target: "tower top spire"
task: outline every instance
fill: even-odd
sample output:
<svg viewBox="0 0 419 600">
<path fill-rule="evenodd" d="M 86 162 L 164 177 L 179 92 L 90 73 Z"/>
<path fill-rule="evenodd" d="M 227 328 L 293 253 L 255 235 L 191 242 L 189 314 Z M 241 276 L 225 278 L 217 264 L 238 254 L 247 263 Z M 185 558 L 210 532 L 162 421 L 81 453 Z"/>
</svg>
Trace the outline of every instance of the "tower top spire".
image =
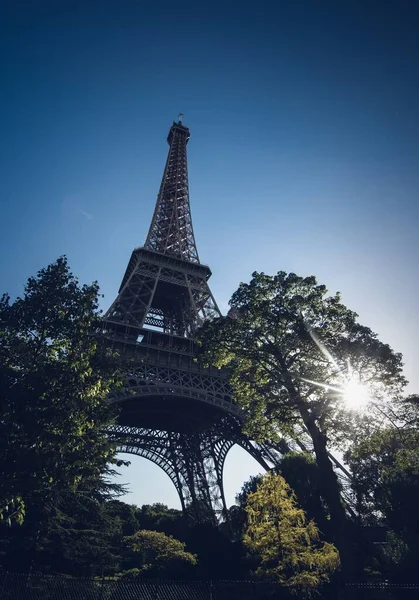
<svg viewBox="0 0 419 600">
<path fill-rule="evenodd" d="M 199 259 L 194 236 L 190 209 L 187 158 L 186 148 L 190 135 L 189 130 L 183 123 L 183 114 L 179 113 L 178 122 L 174 122 L 170 129 L 167 141 L 170 146 L 153 216 L 144 247 L 157 252 L 170 255 L 190 262 L 199 263 Z"/>
<path fill-rule="evenodd" d="M 113 330 L 124 331 L 124 335 L 134 343 L 143 329 L 151 328 L 165 335 L 193 339 L 198 328 L 205 320 L 221 316 L 207 282 L 212 273 L 208 266 L 200 264 L 193 233 L 189 202 L 186 146 L 189 139 L 189 128 L 178 122 L 173 122 L 168 135 L 169 151 L 153 217 L 144 247 L 135 248 L 128 264 L 116 299 L 105 315 L 105 320 Z"/>
</svg>

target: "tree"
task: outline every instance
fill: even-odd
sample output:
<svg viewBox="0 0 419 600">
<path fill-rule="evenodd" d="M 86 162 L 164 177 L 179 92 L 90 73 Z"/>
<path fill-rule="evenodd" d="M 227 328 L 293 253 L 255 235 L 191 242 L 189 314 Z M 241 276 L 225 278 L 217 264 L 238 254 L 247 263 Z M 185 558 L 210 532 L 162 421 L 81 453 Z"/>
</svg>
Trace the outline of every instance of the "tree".
<svg viewBox="0 0 419 600">
<path fill-rule="evenodd" d="M 120 555 L 123 537 L 121 520 L 112 515 L 108 508 L 108 503 L 95 488 L 86 488 L 83 483 L 76 492 L 68 491 L 61 494 L 55 506 L 55 512 L 50 515 L 41 532 L 36 547 L 36 560 L 33 566 L 39 571 L 51 573 L 59 573 L 79 577 L 88 577 L 108 575 L 113 575 L 120 570 L 120 566 L 122 559 Z"/>
<path fill-rule="evenodd" d="M 321 473 L 315 460 L 311 454 L 304 452 L 289 452 L 282 457 L 275 471 L 282 475 L 295 494 L 299 504 L 306 514 L 307 518 L 314 521 L 319 528 L 323 538 L 328 538 L 331 534 L 329 517 L 322 494 Z"/>
<path fill-rule="evenodd" d="M 161 532 L 145 530 L 140 530 L 132 536 L 126 538 L 126 542 L 135 554 L 134 559 L 137 566 L 139 575 L 158 576 L 164 575 L 167 578 L 184 576 L 189 570 L 197 564 L 197 557 L 185 550 L 185 544 L 178 540 Z"/>
<path fill-rule="evenodd" d="M 5 522 L 24 522 L 26 546 L 34 546 L 42 536 L 42 530 L 59 507 L 63 496 L 89 488 L 109 492 L 110 487 L 105 485 L 103 478 L 109 470 L 109 463 L 115 462 L 115 448 L 110 442 L 105 430 L 115 419 L 115 410 L 107 400 L 108 393 L 119 381 L 118 363 L 106 347 L 104 339 L 94 331 L 94 325 L 99 320 L 98 303 L 98 284 L 80 285 L 69 269 L 66 258 L 62 257 L 27 281 L 23 296 L 12 302 L 6 294 L 2 297 L 0 305 L 0 512 Z"/>
<path fill-rule="evenodd" d="M 129 504 L 117 499 L 111 499 L 106 502 L 106 510 L 109 515 L 120 523 L 122 534 L 125 537 L 132 535 L 141 528 L 137 516 L 137 514 L 140 509 L 135 505 Z"/>
<path fill-rule="evenodd" d="M 321 479 L 319 469 L 312 455 L 307 453 L 290 451 L 280 459 L 273 472 L 283 477 L 295 495 L 299 505 L 304 511 L 308 519 L 314 521 L 319 528 L 322 539 L 329 539 L 330 535 L 330 523 L 321 494 Z M 263 479 L 263 475 L 256 475 L 249 478 L 243 485 L 241 490 L 236 496 L 236 504 L 229 508 L 229 518 L 234 540 L 242 539 L 243 533 L 247 519 L 245 510 L 249 495 L 257 490 Z"/>
<path fill-rule="evenodd" d="M 139 525 L 139 529 L 152 530 L 159 531 L 176 538 L 183 538 L 187 527 L 186 520 L 181 510 L 171 508 L 161 503 L 156 503 L 151 505 L 144 505 L 136 510 L 136 518 Z"/>
<path fill-rule="evenodd" d="M 201 347 L 202 362 L 209 366 L 228 367 L 235 400 L 247 417 L 247 432 L 256 439 L 271 439 L 283 435 L 304 440 L 308 436 L 314 451 L 322 482 L 322 494 L 328 509 L 345 576 L 352 579 L 355 560 L 347 517 L 341 498 L 339 485 L 328 451 L 334 446 L 344 449 L 351 434 L 351 426 L 355 417 L 343 408 L 342 395 L 350 387 L 368 385 L 377 402 L 384 403 L 386 395 L 398 397 L 406 383 L 402 373 L 401 354 L 395 354 L 389 346 L 381 343 L 372 331 L 357 322 L 357 315 L 341 303 L 339 294 L 328 296 L 326 287 L 317 283 L 314 277 L 301 278 L 294 274 L 279 272 L 275 277 L 255 272 L 249 284 L 241 284 L 231 298 L 229 315 L 204 324 L 198 340 Z"/>
<path fill-rule="evenodd" d="M 245 509 L 250 494 L 256 492 L 259 486 L 263 480 L 263 475 L 259 474 L 251 477 L 244 483 L 240 491 L 235 498 L 237 504 L 240 508 Z"/>
<path fill-rule="evenodd" d="M 247 481 L 245 481 L 239 493 L 235 497 L 236 504 L 232 505 L 228 510 L 228 520 L 219 527 L 226 532 L 226 534 L 235 542 L 241 543 L 247 519 L 247 515 L 245 509 L 249 494 L 256 491 L 264 476 L 260 474 L 255 476 L 251 476 Z"/>
<path fill-rule="evenodd" d="M 417 579 L 417 566 L 419 558 L 419 518 L 417 508 L 419 504 L 419 404 L 417 396 L 394 402 L 391 413 L 391 422 L 387 421 L 387 426 L 358 432 L 354 445 L 347 452 L 345 458 L 353 475 L 353 485 L 358 503 L 357 507 L 364 523 L 384 525 L 387 529 L 387 543 L 383 548 L 382 556 L 384 563 L 381 567 L 387 577 L 404 581 Z"/>
<path fill-rule="evenodd" d="M 245 545 L 260 558 L 256 574 L 277 579 L 282 584 L 310 589 L 329 581 L 329 575 L 339 566 L 339 555 L 332 543 L 320 542 L 318 529 L 313 521 L 307 521 L 304 511 L 298 507 L 295 495 L 282 476 L 268 473 L 263 479 L 257 490 L 249 494 L 246 509 L 248 520 L 244 538 Z"/>
</svg>

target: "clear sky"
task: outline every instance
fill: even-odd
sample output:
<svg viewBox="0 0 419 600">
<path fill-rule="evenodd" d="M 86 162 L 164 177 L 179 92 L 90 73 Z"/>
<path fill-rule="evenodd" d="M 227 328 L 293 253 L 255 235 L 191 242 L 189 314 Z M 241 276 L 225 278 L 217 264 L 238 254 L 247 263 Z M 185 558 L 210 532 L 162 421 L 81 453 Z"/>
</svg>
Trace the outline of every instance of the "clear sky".
<svg viewBox="0 0 419 600">
<path fill-rule="evenodd" d="M 168 148 L 165 139 L 172 121 L 181 111 L 190 130 L 189 165 L 192 213 L 200 258 L 212 267 L 211 287 L 223 311 L 238 283 L 249 279 L 252 271 L 293 271 L 301 275 L 314 274 L 334 292 L 340 289 L 345 303 L 360 314 L 360 319 L 403 355 L 412 391 L 419 391 L 418 258 L 419 202 L 419 4 L 413 0 L 351 0 L 167 2 L 64 0 L 57 2 L 7 0 L 2 3 L 0 23 L 0 110 L 1 132 L 0 161 L 0 291 L 17 295 L 28 277 L 63 253 L 67 254 L 72 270 L 84 283 L 97 279 L 104 294 L 103 307 L 107 308 L 116 294 L 132 248 L 142 244 L 149 226 Z M 131 500 L 138 503 L 160 501 L 179 506 L 168 477 L 154 465 L 135 457 L 121 479 L 132 483 Z M 230 503 L 245 478 L 258 467 L 241 452 L 233 450 L 227 461 L 226 484 Z"/>
</svg>

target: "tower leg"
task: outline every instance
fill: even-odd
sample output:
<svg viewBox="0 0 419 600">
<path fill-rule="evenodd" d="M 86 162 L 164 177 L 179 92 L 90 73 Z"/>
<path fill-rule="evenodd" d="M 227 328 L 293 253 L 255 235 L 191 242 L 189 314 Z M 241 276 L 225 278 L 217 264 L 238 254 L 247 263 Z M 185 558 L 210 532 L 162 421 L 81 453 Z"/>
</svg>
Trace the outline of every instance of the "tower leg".
<svg viewBox="0 0 419 600">
<path fill-rule="evenodd" d="M 267 448 L 259 447 L 251 442 L 241 431 L 240 425 L 233 419 L 226 417 L 203 432 L 192 434 L 170 432 L 152 429 L 115 426 L 110 433 L 120 451 L 144 457 L 158 465 L 170 478 L 178 492 L 183 512 L 189 515 L 197 522 L 218 522 L 228 519 L 228 511 L 224 491 L 223 474 L 226 457 L 233 445 L 238 444 L 257 460 L 264 470 L 271 469 L 265 458 L 273 463 L 276 456 Z"/>
</svg>

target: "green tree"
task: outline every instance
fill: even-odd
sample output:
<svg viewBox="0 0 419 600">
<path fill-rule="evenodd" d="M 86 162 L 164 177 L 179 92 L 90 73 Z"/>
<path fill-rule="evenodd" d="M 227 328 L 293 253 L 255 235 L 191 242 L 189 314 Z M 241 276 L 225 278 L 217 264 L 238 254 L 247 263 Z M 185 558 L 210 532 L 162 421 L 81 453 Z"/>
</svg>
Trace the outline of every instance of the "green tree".
<svg viewBox="0 0 419 600">
<path fill-rule="evenodd" d="M 152 530 L 159 531 L 176 538 L 183 538 L 187 527 L 186 520 L 181 510 L 171 508 L 161 503 L 155 503 L 151 505 L 144 505 L 136 510 L 136 518 L 139 525 L 138 529 Z"/>
<path fill-rule="evenodd" d="M 0 510 L 5 523 L 24 522 L 27 547 L 38 542 L 52 515 L 62 510 L 62 498 L 92 485 L 98 490 L 110 490 L 103 480 L 109 469 L 109 464 L 115 461 L 115 450 L 106 433 L 106 428 L 115 420 L 114 408 L 107 401 L 108 392 L 119 382 L 118 363 L 108 350 L 102 337 L 94 332 L 95 323 L 99 320 L 98 303 L 98 284 L 80 285 L 69 269 L 66 258 L 61 258 L 28 280 L 23 295 L 12 302 L 6 294 L 0 301 Z"/>
<path fill-rule="evenodd" d="M 303 439 L 307 436 L 312 444 L 321 476 L 322 492 L 330 517 L 345 576 L 352 578 L 355 560 L 346 511 L 341 499 L 340 488 L 328 451 L 334 447 L 343 448 L 352 434 L 351 427 L 355 418 L 343 406 L 341 393 L 350 381 L 350 373 L 356 374 L 362 384 L 368 384 L 377 402 L 384 403 L 386 395 L 399 396 L 406 382 L 402 373 L 401 354 L 395 354 L 389 346 L 380 342 L 372 330 L 357 323 L 357 315 L 342 304 L 339 295 L 328 295 L 326 287 L 317 283 L 314 277 L 301 278 L 294 274 L 279 272 L 275 277 L 255 272 L 250 284 L 241 284 L 230 300 L 231 309 L 229 315 L 204 324 L 199 339 L 204 365 L 228 366 L 235 400 L 247 415 L 247 432 L 256 439 L 274 438 L 283 435 Z"/>
<path fill-rule="evenodd" d="M 339 555 L 337 550 L 332 544 L 320 541 L 318 529 L 313 521 L 307 521 L 304 511 L 298 507 L 295 495 L 282 476 L 270 473 L 265 475 L 257 490 L 249 494 L 246 509 L 248 520 L 244 538 L 245 545 L 258 556 L 260 562 L 255 574 L 277 579 L 283 584 L 311 589 L 329 581 L 329 575 L 339 566 Z"/>
<path fill-rule="evenodd" d="M 387 426 L 358 432 L 355 442 L 345 455 L 345 459 L 353 475 L 353 485 L 358 503 L 358 510 L 365 524 L 382 524 L 388 529 L 386 545 L 381 549 L 384 562 L 381 567 L 387 577 L 402 580 L 418 580 L 417 567 L 419 556 L 419 517 L 417 508 L 419 504 L 419 399 L 414 396 L 394 403 L 390 416 L 391 423 L 386 419 Z"/>
<path fill-rule="evenodd" d="M 193 567 L 197 564 L 197 557 L 185 550 L 185 544 L 178 540 L 161 532 L 146 530 L 141 530 L 126 539 L 127 546 L 134 552 L 134 561 L 139 575 L 145 575 L 154 577 L 163 575 L 167 578 L 184 576 Z"/>
<path fill-rule="evenodd" d="M 251 477 L 244 483 L 239 493 L 235 497 L 236 503 L 240 508 L 245 509 L 248 499 L 250 493 L 256 492 L 259 486 L 263 480 L 263 475 L 259 474 Z"/>
<path fill-rule="evenodd" d="M 263 479 L 263 475 L 258 475 L 254 476 L 251 476 L 243 485 L 239 493 L 235 497 L 236 504 L 232 505 L 228 510 L 228 521 L 222 524 L 221 527 L 232 540 L 239 543 L 242 541 L 245 526 L 247 520 L 247 516 L 245 508 L 249 494 L 256 491 Z"/>
<path fill-rule="evenodd" d="M 108 514 L 113 518 L 120 522 L 122 533 L 124 537 L 132 535 L 141 528 L 137 516 L 139 510 L 136 505 L 128 504 L 118 499 L 111 499 L 106 502 L 106 509 Z"/>
<path fill-rule="evenodd" d="M 95 488 L 87 487 L 82 484 L 76 492 L 70 491 L 62 493 L 55 507 L 55 512 L 50 515 L 41 532 L 36 547 L 36 560 L 33 566 L 40 571 L 54 573 L 61 573 L 73 576 L 91 577 L 96 576 L 113 575 L 120 570 L 123 533 L 121 520 L 113 516 L 108 509 L 108 503 Z"/>
<path fill-rule="evenodd" d="M 322 491 L 320 472 L 313 456 L 303 452 L 287 452 L 280 460 L 273 471 L 277 474 L 282 475 L 296 496 L 299 505 L 304 511 L 308 519 L 314 521 L 319 528 L 322 538 L 327 540 L 330 536 L 330 523 L 322 498 Z M 263 479 L 263 475 L 256 475 L 249 478 L 243 485 L 241 490 L 236 496 L 236 504 L 229 509 L 229 519 L 234 539 L 241 539 L 246 522 L 246 507 L 249 494 L 256 491 Z"/>
<path fill-rule="evenodd" d="M 295 494 L 299 504 L 305 512 L 308 519 L 314 521 L 319 528 L 323 537 L 327 539 L 331 536 L 329 515 L 324 502 L 322 494 L 321 474 L 317 464 L 314 458 L 311 454 L 304 452 L 289 452 L 282 457 L 276 469 L 277 472 L 282 475 Z"/>
</svg>

